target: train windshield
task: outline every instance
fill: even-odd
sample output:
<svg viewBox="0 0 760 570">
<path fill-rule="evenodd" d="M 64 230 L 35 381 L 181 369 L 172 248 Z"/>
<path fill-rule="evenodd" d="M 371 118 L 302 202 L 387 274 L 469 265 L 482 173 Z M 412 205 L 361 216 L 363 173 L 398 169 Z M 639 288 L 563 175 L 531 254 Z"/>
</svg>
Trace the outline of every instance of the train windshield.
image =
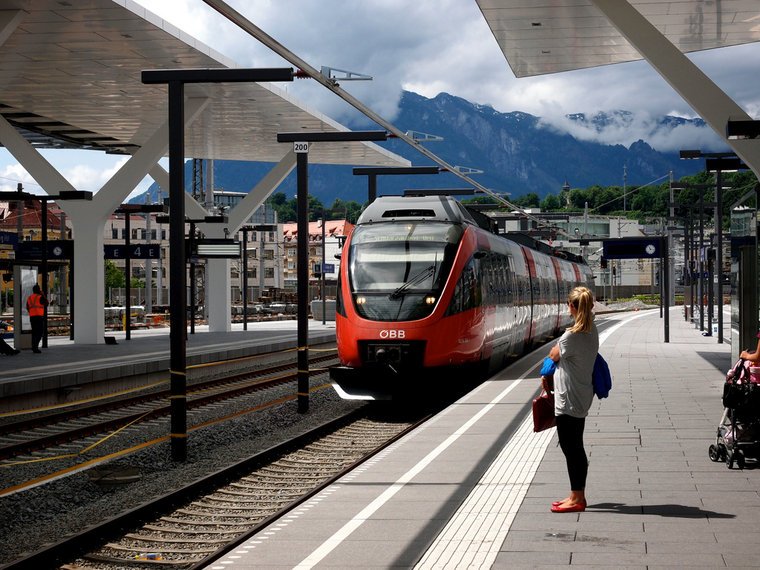
<svg viewBox="0 0 760 570">
<path fill-rule="evenodd" d="M 441 222 L 426 222 L 422 223 L 395 223 L 361 226 L 355 229 L 351 239 L 349 277 L 354 305 L 359 315 L 370 320 L 387 321 L 416 320 L 429 315 L 434 308 L 448 275 L 459 243 L 464 231 L 461 225 Z"/>
</svg>

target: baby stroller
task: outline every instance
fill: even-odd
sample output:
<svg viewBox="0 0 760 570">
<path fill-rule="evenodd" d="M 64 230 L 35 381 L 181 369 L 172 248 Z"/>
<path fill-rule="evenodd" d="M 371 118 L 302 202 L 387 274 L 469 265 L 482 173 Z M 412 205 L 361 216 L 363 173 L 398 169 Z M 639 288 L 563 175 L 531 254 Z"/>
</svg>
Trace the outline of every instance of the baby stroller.
<svg viewBox="0 0 760 570">
<path fill-rule="evenodd" d="M 760 459 L 760 380 L 759 369 L 752 366 L 750 361 L 741 359 L 727 372 L 723 395 L 724 412 L 717 430 L 716 442 L 708 447 L 708 455 L 712 461 L 725 461 L 728 468 L 732 469 L 735 463 L 739 469 L 743 469 L 747 458 Z"/>
</svg>

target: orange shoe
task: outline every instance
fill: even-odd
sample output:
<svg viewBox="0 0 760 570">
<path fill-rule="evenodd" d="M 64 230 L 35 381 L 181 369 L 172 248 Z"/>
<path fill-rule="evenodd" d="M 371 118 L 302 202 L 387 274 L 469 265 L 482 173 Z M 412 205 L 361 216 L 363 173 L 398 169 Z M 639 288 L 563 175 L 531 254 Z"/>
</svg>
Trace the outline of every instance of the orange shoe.
<svg viewBox="0 0 760 570">
<path fill-rule="evenodd" d="M 581 502 L 570 505 L 564 506 L 560 504 L 558 505 L 552 505 L 551 512 L 558 513 L 584 512 L 587 505 L 585 501 Z"/>
</svg>

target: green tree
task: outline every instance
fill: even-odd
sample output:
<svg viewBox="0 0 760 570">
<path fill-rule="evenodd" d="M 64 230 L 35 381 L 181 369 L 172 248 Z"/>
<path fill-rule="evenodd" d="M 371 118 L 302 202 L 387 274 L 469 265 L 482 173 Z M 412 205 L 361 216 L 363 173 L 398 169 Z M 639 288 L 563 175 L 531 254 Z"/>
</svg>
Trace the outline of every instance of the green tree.
<svg viewBox="0 0 760 570">
<path fill-rule="evenodd" d="M 353 223 L 355 223 L 362 209 L 362 205 L 354 201 L 344 201 L 340 198 L 336 198 L 329 210 L 328 219 L 337 220 L 347 220 Z"/>
<path fill-rule="evenodd" d="M 513 203 L 524 208 L 528 208 L 539 207 L 540 201 L 540 197 L 534 192 L 532 192 L 518 197 L 512 201 Z"/>
<path fill-rule="evenodd" d="M 553 194 L 548 194 L 541 203 L 540 206 L 543 211 L 553 211 L 560 210 L 562 206 L 560 202 L 559 197 Z"/>
<path fill-rule="evenodd" d="M 279 222 L 283 223 L 296 222 L 295 200 L 289 200 L 285 194 L 281 192 L 277 192 L 270 195 L 269 202 L 272 207 L 277 213 Z"/>
<path fill-rule="evenodd" d="M 106 296 L 110 288 L 121 288 L 125 286 L 125 277 L 122 269 L 116 266 L 114 262 L 110 260 L 106 260 L 104 270 L 104 279 Z"/>
<path fill-rule="evenodd" d="M 480 196 L 476 196 L 472 198 L 464 199 L 463 198 L 462 203 L 467 204 L 497 204 L 496 199 L 491 196 L 487 195 L 482 195 Z"/>
<path fill-rule="evenodd" d="M 322 216 L 325 209 L 321 201 L 317 198 L 309 194 L 308 199 L 309 221 L 315 221 L 319 220 Z M 297 212 L 297 198 L 292 199 L 296 202 L 294 209 Z"/>
</svg>

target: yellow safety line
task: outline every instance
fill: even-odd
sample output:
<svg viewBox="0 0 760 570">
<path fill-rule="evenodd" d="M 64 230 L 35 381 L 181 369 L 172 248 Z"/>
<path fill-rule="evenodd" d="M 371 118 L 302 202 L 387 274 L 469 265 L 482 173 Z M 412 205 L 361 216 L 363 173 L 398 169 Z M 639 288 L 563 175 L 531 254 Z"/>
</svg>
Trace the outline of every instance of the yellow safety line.
<svg viewBox="0 0 760 570">
<path fill-rule="evenodd" d="M 79 405 L 106 399 L 140 391 L 157 387 L 168 383 L 168 380 L 162 380 L 154 383 L 107 394 L 74 401 L 26 409 L 0 413 L 0 418 L 10 417 L 29 414 L 58 409 Z"/>
<path fill-rule="evenodd" d="M 217 366 L 228 363 L 235 363 L 262 358 L 262 357 L 276 355 L 282 353 L 292 352 L 302 349 L 296 347 L 276 351 L 245 356 L 235 358 L 226 360 L 192 365 L 187 366 L 187 370 L 208 367 Z M 309 345 L 308 350 L 324 352 L 337 351 L 337 347 L 329 348 L 311 348 Z"/>
<path fill-rule="evenodd" d="M 141 420 L 152 412 L 146 412 L 146 413 L 137 418 L 112 432 L 89 446 L 75 453 L 35 459 L 6 463 L 1 466 L 6 467 L 31 463 L 36 463 L 74 457 L 84 454 L 100 445 L 112 437 L 120 433 L 120 432 Z"/>
<path fill-rule="evenodd" d="M 91 459 L 82 463 L 45 475 L 30 481 L 0 490 L 0 497 L 64 476 L 72 472 L 81 470 L 118 458 L 154 445 L 169 441 L 171 436 L 167 435 L 100 457 Z M 188 433 L 245 415 L 296 399 L 296 395 L 288 395 L 268 403 L 245 410 L 241 410 L 226 416 L 198 424 L 187 429 Z M 309 393 L 331 387 L 331 384 L 323 384 L 310 388 Z M 58 458 L 72 457 L 79 454 L 69 454 Z M 0 467 L 10 467 L 12 464 L 6 464 Z M 43 461 L 51 458 L 46 458 L 35 461 Z M 308 395 L 299 393 L 298 395 Z"/>
<path fill-rule="evenodd" d="M 128 449 L 117 452 L 98 458 L 94 458 L 83 463 L 78 464 L 61 470 L 15 486 L 0 490 L 0 497 L 10 494 L 28 487 L 32 487 L 43 482 L 59 478 L 69 473 L 87 468 L 109 460 L 114 459 L 149 446 L 168 440 L 168 435 L 163 437 L 143 443 Z"/>
<path fill-rule="evenodd" d="M 42 412 L 70 407 L 89 403 L 123 395 L 150 389 L 169 383 L 169 379 L 164 379 L 157 382 L 106 394 L 64 403 L 54 404 L 21 410 L 17 410 L 5 412 L 0 412 L 0 418 L 12 417 Z M 281 353 L 291 352 L 302 349 L 294 347 L 273 352 L 263 353 L 221 361 L 190 365 L 185 368 L 187 370 L 218 366 L 228 363 L 239 362 L 261 358 L 268 355 L 275 355 Z M 309 346 L 305 349 L 316 352 L 337 352 L 337 347 L 327 348 L 313 348 Z"/>
</svg>

